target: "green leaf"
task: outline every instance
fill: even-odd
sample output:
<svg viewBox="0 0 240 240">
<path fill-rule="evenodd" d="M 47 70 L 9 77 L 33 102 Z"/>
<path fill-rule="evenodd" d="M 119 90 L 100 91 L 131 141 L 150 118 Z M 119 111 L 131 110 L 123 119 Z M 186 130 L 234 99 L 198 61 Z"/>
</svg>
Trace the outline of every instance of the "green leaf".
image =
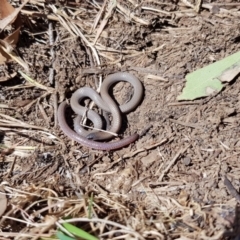
<svg viewBox="0 0 240 240">
<path fill-rule="evenodd" d="M 88 240 L 97 240 L 99 239 L 94 236 L 79 228 L 71 224 L 67 223 L 63 223 L 63 225 L 66 229 L 67 230 L 71 233 L 83 239 Z"/>
<path fill-rule="evenodd" d="M 222 90 L 223 86 L 222 82 L 229 82 L 233 80 L 240 72 L 240 52 L 236 53 L 216 62 L 195 71 L 191 73 L 186 76 L 186 85 L 183 90 L 182 94 L 176 99 L 181 100 L 194 100 L 194 99 L 211 95 L 212 93 L 216 93 Z"/>
<path fill-rule="evenodd" d="M 63 240 L 77 240 L 74 238 L 70 237 L 66 235 L 60 231 L 59 230 L 56 234 L 56 237 L 57 235 L 58 239 Z"/>
</svg>

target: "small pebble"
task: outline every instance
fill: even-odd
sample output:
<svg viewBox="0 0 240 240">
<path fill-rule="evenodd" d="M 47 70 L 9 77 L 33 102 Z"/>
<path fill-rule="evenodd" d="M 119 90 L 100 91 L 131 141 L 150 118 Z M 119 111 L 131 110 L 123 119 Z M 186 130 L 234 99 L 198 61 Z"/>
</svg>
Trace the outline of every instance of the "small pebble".
<svg viewBox="0 0 240 240">
<path fill-rule="evenodd" d="M 189 157 L 185 157 L 182 161 L 185 166 L 189 166 L 191 163 L 191 158 Z"/>
</svg>

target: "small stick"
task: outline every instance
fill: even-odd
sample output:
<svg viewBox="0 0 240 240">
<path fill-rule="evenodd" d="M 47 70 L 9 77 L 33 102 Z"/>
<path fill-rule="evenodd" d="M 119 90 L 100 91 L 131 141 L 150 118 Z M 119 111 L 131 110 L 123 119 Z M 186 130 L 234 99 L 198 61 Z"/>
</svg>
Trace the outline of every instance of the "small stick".
<svg viewBox="0 0 240 240">
<path fill-rule="evenodd" d="M 184 153 L 190 146 L 189 144 L 188 146 L 183 149 L 180 149 L 178 152 L 171 161 L 170 161 L 168 166 L 163 171 L 158 180 L 159 181 L 161 182 L 164 176 L 170 169 L 175 163 L 177 159 L 178 159 L 180 155 Z"/>
<path fill-rule="evenodd" d="M 146 135 L 146 133 L 154 126 L 152 124 L 150 125 L 144 129 L 143 130 L 139 135 L 141 137 L 145 135 Z"/>
<path fill-rule="evenodd" d="M 169 140 L 166 138 L 164 139 L 160 142 L 158 142 L 155 144 L 148 146 L 144 148 L 139 149 L 134 152 L 127 154 L 124 155 L 111 164 L 107 169 L 103 170 L 105 172 L 112 168 L 115 164 L 123 160 L 123 159 L 130 158 L 137 154 L 141 152 L 145 152 L 144 151 L 152 149 L 163 144 Z"/>
<path fill-rule="evenodd" d="M 173 119 L 169 119 L 169 121 L 180 125 L 193 128 L 200 129 L 202 128 L 198 125 L 193 123 L 187 123 L 179 121 Z"/>
<path fill-rule="evenodd" d="M 203 0 L 198 0 L 195 6 L 194 10 L 198 13 L 199 13 L 203 2 Z"/>
<path fill-rule="evenodd" d="M 54 83 L 54 67 L 55 53 L 54 48 L 53 44 L 54 46 L 54 42 L 53 25 L 51 21 L 48 26 L 49 27 L 48 29 L 49 41 L 50 49 L 50 53 L 52 60 L 52 65 L 51 63 L 52 67 L 49 70 L 49 81 L 52 86 Z"/>
<path fill-rule="evenodd" d="M 101 17 L 106 6 L 107 0 L 105 0 L 104 3 L 103 3 L 101 8 L 95 19 L 92 27 L 91 32 L 95 29 Z"/>
<path fill-rule="evenodd" d="M 183 3 L 187 6 L 192 8 L 193 9 L 194 9 L 194 5 L 189 2 L 186 0 L 182 0 Z"/>
<path fill-rule="evenodd" d="M 167 106 L 175 106 L 190 105 L 199 105 L 203 102 L 201 101 L 190 102 L 186 102 L 180 101 L 182 102 L 176 102 L 168 103 Z"/>
<path fill-rule="evenodd" d="M 117 133 L 111 132 L 106 130 L 100 129 L 93 127 L 88 126 L 84 124 L 80 123 L 81 126 L 94 130 L 99 130 L 97 131 L 105 132 L 117 137 L 119 135 Z"/>
<path fill-rule="evenodd" d="M 150 25 L 150 21 L 148 20 L 143 19 L 138 17 L 132 12 L 128 9 L 124 7 L 122 6 L 124 5 L 122 5 L 117 2 L 117 8 L 120 13 L 125 17 L 129 18 L 129 19 L 134 21 L 142 25 L 148 26 Z"/>
<path fill-rule="evenodd" d="M 37 105 L 43 118 L 44 118 L 46 124 L 49 128 L 49 120 L 47 115 L 43 107 L 40 103 L 39 101 L 38 104 L 39 105 Z"/>
<path fill-rule="evenodd" d="M 56 93 L 53 93 L 53 101 L 54 115 L 54 128 L 56 128 L 58 124 L 57 114 L 58 104 L 58 97 Z M 56 90 L 58 88 L 56 83 Z"/>
<path fill-rule="evenodd" d="M 230 181 L 225 174 L 224 179 L 224 183 L 228 190 L 231 195 L 240 203 L 240 195 L 234 187 Z"/>
<path fill-rule="evenodd" d="M 34 104 L 39 101 L 41 101 L 39 100 L 49 95 L 50 94 L 52 93 L 49 92 L 47 92 L 43 94 L 28 104 L 29 105 L 24 106 L 24 108 L 23 109 L 27 112 L 32 106 Z"/>
<path fill-rule="evenodd" d="M 16 158 L 15 156 L 10 167 L 10 169 L 7 175 L 7 178 L 9 178 L 12 173 L 16 159 Z"/>
<path fill-rule="evenodd" d="M 50 49 L 50 53 L 52 60 L 52 66 L 49 70 L 49 81 L 51 85 L 54 85 L 54 83 L 55 83 L 55 88 L 56 91 L 52 94 L 53 98 L 54 117 L 54 128 L 58 127 L 57 126 L 58 119 L 57 118 L 58 99 L 57 91 L 58 87 L 58 84 L 59 83 L 54 82 L 55 72 L 55 61 L 56 55 L 54 49 L 54 44 L 57 40 L 58 39 L 54 39 L 53 26 L 52 22 L 50 22 L 49 25 L 48 33 L 49 37 L 49 43 L 51 48 Z"/>
</svg>

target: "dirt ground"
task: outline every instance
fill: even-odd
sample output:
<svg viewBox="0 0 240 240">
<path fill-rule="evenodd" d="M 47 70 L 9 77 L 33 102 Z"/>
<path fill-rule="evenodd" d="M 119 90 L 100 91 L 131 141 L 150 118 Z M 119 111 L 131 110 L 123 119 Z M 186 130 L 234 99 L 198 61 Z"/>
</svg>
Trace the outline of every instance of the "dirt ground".
<svg viewBox="0 0 240 240">
<path fill-rule="evenodd" d="M 56 227 L 53 223 L 47 230 L 39 227 L 50 215 L 58 220 L 67 216 L 82 218 L 88 217 L 89 200 L 93 198 L 92 217 L 104 219 L 121 224 L 122 228 L 118 226 L 84 223 L 81 227 L 102 239 L 240 239 L 239 206 L 240 197 L 237 192 L 240 186 L 240 166 L 239 162 L 240 148 L 240 84 L 238 77 L 228 85 L 217 95 L 192 101 L 177 102 L 177 98 L 185 85 L 185 75 L 239 51 L 240 47 L 240 0 L 203 0 L 198 14 L 196 7 L 200 1 L 166 1 L 162 0 L 118 1 L 94 46 L 101 63 L 97 63 L 96 56 L 84 39 L 92 44 L 105 17 L 110 10 L 110 1 L 30 1 L 21 11 L 23 24 L 17 50 L 22 58 L 29 66 L 30 70 L 27 74 L 39 83 L 48 88 L 44 89 L 30 85 L 18 74 L 12 79 L 1 83 L 0 94 L 1 168 L 0 175 L 3 189 L 8 195 L 8 207 L 4 215 L 17 219 L 28 220 L 35 224 L 18 223 L 16 220 L 4 218 L 0 220 L 2 231 L 29 233 L 28 237 L 21 236 L 20 239 L 35 238 L 54 234 Z M 98 85 L 100 76 L 104 79 L 108 74 L 123 70 L 131 73 L 140 79 L 144 86 L 144 98 L 136 110 L 123 117 L 123 126 L 120 132 L 121 138 L 136 132 L 141 134 L 140 138 L 128 147 L 115 151 L 106 152 L 94 150 L 84 147 L 65 136 L 57 124 L 56 113 L 57 106 L 63 101 L 70 98 L 73 92 L 83 86 L 90 86 L 94 88 Z M 132 89 L 128 84 L 118 83 L 113 91 L 119 103 L 125 102 L 131 97 Z M 21 67 L 13 61 L 1 66 L 2 74 L 11 74 L 17 72 Z M 73 23 L 84 34 L 79 36 L 61 23 L 59 15 L 68 20 L 68 24 Z M 99 13 L 105 3 L 107 5 L 94 30 L 93 26 Z M 68 121 L 72 127 L 73 112 L 68 111 Z M 61 13 L 54 14 L 50 4 L 54 5 Z M 55 205 L 59 200 L 64 201 L 64 206 Z M 12 1 L 13 6 L 18 7 L 18 1 Z M 8 239 L 19 239 L 9 234 Z M 54 40 L 52 45 L 50 35 Z M 55 74 L 51 75 L 52 68 Z"/>
</svg>

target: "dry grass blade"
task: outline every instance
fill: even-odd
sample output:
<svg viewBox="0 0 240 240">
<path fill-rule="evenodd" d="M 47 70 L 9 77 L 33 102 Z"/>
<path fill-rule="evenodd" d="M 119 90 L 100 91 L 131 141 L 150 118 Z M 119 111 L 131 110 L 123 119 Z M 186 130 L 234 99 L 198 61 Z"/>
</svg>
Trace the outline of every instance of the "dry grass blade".
<svg viewBox="0 0 240 240">
<path fill-rule="evenodd" d="M 7 208 L 7 202 L 8 202 L 5 194 L 2 188 L 2 185 L 0 188 L 1 193 L 0 191 L 0 215 L 1 217 L 6 210 Z"/>
<path fill-rule="evenodd" d="M 195 10 L 198 14 L 200 12 L 201 6 L 203 2 L 203 0 L 198 0 L 195 6 Z"/>
<path fill-rule="evenodd" d="M 19 239 L 20 237 L 29 238 L 33 239 L 34 237 L 38 237 L 39 239 L 39 234 L 33 233 L 27 233 L 11 232 L 0 232 L 0 236 L 4 237 L 4 240 L 8 240 L 10 236 L 11 237 L 17 237 Z M 50 233 L 46 234 L 41 234 L 41 237 L 44 238 L 50 238 L 51 240 L 52 234 L 53 233 Z"/>
<path fill-rule="evenodd" d="M 93 25 L 92 30 L 95 29 L 103 13 L 107 3 L 107 0 L 104 0 L 104 3 L 103 3 L 101 8 L 97 16 L 96 17 L 96 18 Z"/>
<path fill-rule="evenodd" d="M 171 12 L 170 14 L 169 12 L 158 9 L 153 8 L 149 7 L 143 7 L 145 6 L 141 7 L 141 9 L 145 10 L 159 13 L 163 13 L 163 14 L 171 16 Z"/>
<path fill-rule="evenodd" d="M 5 41 L 4 40 L 0 40 L 0 46 L 3 51 L 7 54 L 15 61 L 25 69 L 25 71 L 29 71 L 29 68 L 27 64 L 18 56 L 16 52 L 12 47 L 12 46 Z"/>
<path fill-rule="evenodd" d="M 0 104 L 0 108 L 11 108 L 6 104 Z"/>
<path fill-rule="evenodd" d="M 97 130 L 101 132 L 105 132 L 110 134 L 116 137 L 119 135 L 116 133 L 101 129 L 100 129 L 93 127 L 88 126 L 84 124 L 80 123 L 80 125 L 86 128 L 93 130 Z"/>
<path fill-rule="evenodd" d="M 125 17 L 129 18 L 135 22 L 140 24 L 143 25 L 149 26 L 150 25 L 150 21 L 145 20 L 136 16 L 136 15 L 126 8 L 125 8 L 119 3 L 117 3 L 117 7 L 120 13 L 124 15 Z"/>
<path fill-rule="evenodd" d="M 187 0 L 182 0 L 183 3 L 187 6 L 192 8 L 193 9 L 194 9 L 194 5 L 192 4 Z"/>
<path fill-rule="evenodd" d="M 23 122 L 19 120 L 4 114 L 1 114 L 0 112 L 0 117 L 4 118 L 7 120 L 0 119 L 0 126 L 3 127 L 19 127 L 24 128 L 37 129 L 45 131 L 47 131 L 49 130 L 42 127 L 31 125 Z"/>
<path fill-rule="evenodd" d="M 30 83 L 32 85 L 41 89 L 48 91 L 49 93 L 53 93 L 55 90 L 54 88 L 47 87 L 39 83 L 33 79 L 31 78 L 27 75 L 21 71 L 18 71 L 24 79 Z"/>
<path fill-rule="evenodd" d="M 117 5 L 117 1 L 116 0 L 112 0 L 111 2 L 110 0 L 110 4 L 111 4 L 108 11 L 106 15 L 101 23 L 101 24 L 98 30 L 97 31 L 95 38 L 93 42 L 93 45 L 95 45 L 100 35 L 107 23 L 113 12 Z"/>
<path fill-rule="evenodd" d="M 149 74 L 145 76 L 145 79 L 150 79 L 164 82 L 168 82 L 170 81 L 160 76 L 158 76 L 151 74 Z"/>
</svg>

